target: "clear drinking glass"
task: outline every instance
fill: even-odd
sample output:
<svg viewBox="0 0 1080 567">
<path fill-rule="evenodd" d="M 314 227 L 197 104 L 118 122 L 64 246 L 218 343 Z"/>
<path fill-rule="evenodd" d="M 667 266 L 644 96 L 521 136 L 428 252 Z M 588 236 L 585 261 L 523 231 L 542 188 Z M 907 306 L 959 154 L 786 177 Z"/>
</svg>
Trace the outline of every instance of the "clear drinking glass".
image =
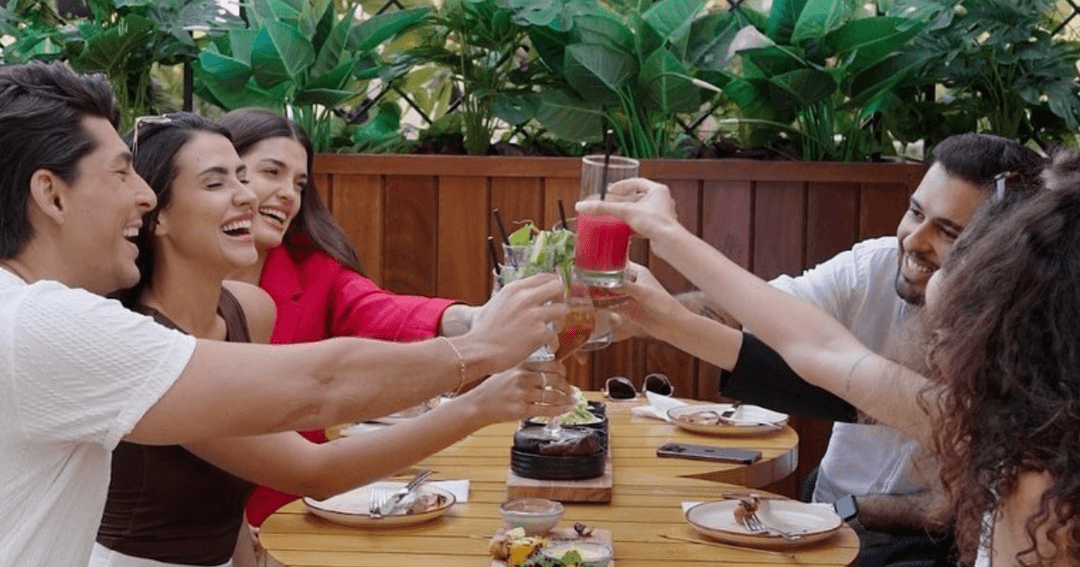
<svg viewBox="0 0 1080 567">
<path fill-rule="evenodd" d="M 542 267 L 538 271 L 526 272 L 522 267 L 526 265 L 526 260 L 531 252 L 531 245 L 516 245 L 504 244 L 504 263 L 500 265 L 493 275 L 493 294 L 498 292 L 506 283 L 541 272 L 554 272 L 554 267 Z M 555 353 L 546 345 L 542 345 L 527 358 L 527 362 L 548 362 L 556 359 Z"/>
<path fill-rule="evenodd" d="M 575 265 L 583 282 L 590 286 L 605 288 L 617 287 L 623 283 L 628 256 L 629 242 L 633 231 L 623 220 L 611 215 L 578 214 L 577 219 L 577 243 L 575 251 Z M 639 161 L 619 156 L 610 156 L 605 166 L 605 155 L 591 155 L 583 158 L 582 163 L 580 200 L 599 200 L 606 191 L 604 186 L 620 180 L 638 176 Z"/>
</svg>

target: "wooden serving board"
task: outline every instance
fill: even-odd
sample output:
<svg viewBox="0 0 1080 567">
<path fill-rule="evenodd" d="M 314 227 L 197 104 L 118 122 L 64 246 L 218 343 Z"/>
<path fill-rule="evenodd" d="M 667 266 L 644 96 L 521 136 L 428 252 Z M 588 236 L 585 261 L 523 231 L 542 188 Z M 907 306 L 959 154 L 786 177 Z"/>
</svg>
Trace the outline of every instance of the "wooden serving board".
<svg viewBox="0 0 1080 567">
<path fill-rule="evenodd" d="M 530 497 L 541 498 L 563 502 L 599 502 L 606 503 L 611 502 L 613 482 L 611 455 L 609 450 L 605 457 L 605 463 L 604 472 L 601 476 L 589 479 L 575 480 L 541 480 L 522 477 L 512 471 L 508 471 L 507 488 L 507 498 Z"/>
<path fill-rule="evenodd" d="M 577 534 L 572 527 L 555 527 L 546 537 L 550 543 L 559 543 L 565 541 L 588 541 L 601 543 L 614 550 L 612 534 L 610 530 L 596 529 L 588 536 L 583 537 Z M 506 567 L 505 561 L 496 559 L 492 559 L 491 567 Z M 614 567 L 615 559 L 608 563 L 608 567 Z"/>
</svg>

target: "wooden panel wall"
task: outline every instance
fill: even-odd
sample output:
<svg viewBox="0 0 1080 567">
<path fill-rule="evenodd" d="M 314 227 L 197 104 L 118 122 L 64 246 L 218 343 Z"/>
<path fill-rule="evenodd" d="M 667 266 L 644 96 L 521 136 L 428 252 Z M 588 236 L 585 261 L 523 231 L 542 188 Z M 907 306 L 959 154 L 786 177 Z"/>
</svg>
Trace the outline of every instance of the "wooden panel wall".
<svg viewBox="0 0 1080 567">
<path fill-rule="evenodd" d="M 579 190 L 580 160 L 573 158 L 523 158 L 410 155 L 327 155 L 316 157 L 315 177 L 334 215 L 357 246 L 369 277 L 394 292 L 455 297 L 472 304 L 482 303 L 490 295 L 492 265 L 486 247 L 486 235 L 498 233 L 490 211 L 497 206 L 513 231 L 513 221 L 528 220 L 547 228 L 558 220 L 557 201 L 562 198 L 570 215 Z M 926 169 L 920 164 L 845 164 L 766 162 L 742 160 L 647 160 L 641 164 L 641 174 L 669 185 L 676 200 L 680 221 L 730 258 L 765 279 L 782 273 L 797 274 L 866 238 L 892 234 L 910 196 Z M 609 376 L 622 375 L 639 385 L 648 372 L 664 372 L 674 382 L 677 395 L 699 399 L 719 399 L 716 383 L 718 369 L 657 341 L 633 340 L 592 353 L 581 363 L 569 361 L 570 381 L 585 389 L 599 389 Z M 818 461 L 827 443 L 830 423 L 802 420 L 794 424 L 802 436 L 800 473 L 775 490 L 791 494 L 800 474 Z M 649 266 L 671 292 L 691 290 L 688 281 L 649 252 L 646 242 L 634 240 L 630 257 Z"/>
</svg>

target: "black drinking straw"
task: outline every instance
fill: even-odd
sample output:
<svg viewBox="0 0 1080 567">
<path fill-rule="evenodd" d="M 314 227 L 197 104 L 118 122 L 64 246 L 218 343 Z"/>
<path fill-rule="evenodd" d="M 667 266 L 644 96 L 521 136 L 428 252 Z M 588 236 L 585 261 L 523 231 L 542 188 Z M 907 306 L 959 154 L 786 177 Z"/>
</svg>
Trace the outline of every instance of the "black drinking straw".
<svg viewBox="0 0 1080 567">
<path fill-rule="evenodd" d="M 494 208 L 492 213 L 495 219 L 503 242 L 509 244 L 508 234 L 500 212 L 498 208 Z"/>
<path fill-rule="evenodd" d="M 563 229 L 569 229 L 565 212 L 563 200 L 560 197 L 557 201 L 558 211 L 560 219 L 561 220 Z"/>
<path fill-rule="evenodd" d="M 500 212 L 498 208 L 493 208 L 493 214 L 503 241 L 506 245 L 510 245 L 508 234 Z M 513 268 L 517 269 L 517 261 L 513 254 L 506 254 L 508 262 Z"/>
<path fill-rule="evenodd" d="M 609 129 L 606 133 L 605 138 L 605 146 L 604 163 L 602 173 L 600 191 L 600 199 L 604 200 L 606 195 L 608 172 L 610 157 L 613 151 L 613 130 Z"/>
<path fill-rule="evenodd" d="M 497 276 L 501 275 L 501 266 L 498 260 L 498 257 L 494 242 L 494 237 L 489 235 L 487 238 L 487 242 L 489 251 L 494 268 L 495 273 Z"/>
</svg>

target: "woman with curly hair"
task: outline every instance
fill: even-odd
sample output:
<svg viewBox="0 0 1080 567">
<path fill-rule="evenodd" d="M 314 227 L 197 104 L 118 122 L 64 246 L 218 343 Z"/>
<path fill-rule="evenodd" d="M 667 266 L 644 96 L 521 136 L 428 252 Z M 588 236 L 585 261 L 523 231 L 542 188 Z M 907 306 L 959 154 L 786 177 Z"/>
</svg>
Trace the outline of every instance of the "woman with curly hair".
<svg viewBox="0 0 1080 567">
<path fill-rule="evenodd" d="M 1080 565 L 1080 526 L 1074 518 L 1080 502 L 1080 184 L 1072 175 L 1080 161 L 1075 153 L 1058 157 L 1046 186 L 1054 188 L 1020 203 L 991 203 L 962 235 L 943 268 L 934 275 L 927 291 L 930 337 L 927 377 L 867 350 L 843 326 L 813 306 L 773 288 L 741 268 L 679 224 L 667 187 L 641 178 L 613 184 L 608 193 L 630 202 L 594 201 L 578 203 L 578 212 L 619 215 L 650 242 L 650 248 L 773 348 L 807 381 L 832 391 L 881 422 L 902 429 L 934 449 L 946 498 L 940 516 L 954 522 L 959 562 L 984 567 L 1043 565 L 1058 567 Z M 651 325 L 684 326 L 686 321 L 665 308 L 674 302 L 644 268 L 636 267 L 626 288 L 635 301 L 628 316 Z M 733 358 L 741 346 L 741 334 L 731 329 L 716 347 L 717 355 Z"/>
</svg>

